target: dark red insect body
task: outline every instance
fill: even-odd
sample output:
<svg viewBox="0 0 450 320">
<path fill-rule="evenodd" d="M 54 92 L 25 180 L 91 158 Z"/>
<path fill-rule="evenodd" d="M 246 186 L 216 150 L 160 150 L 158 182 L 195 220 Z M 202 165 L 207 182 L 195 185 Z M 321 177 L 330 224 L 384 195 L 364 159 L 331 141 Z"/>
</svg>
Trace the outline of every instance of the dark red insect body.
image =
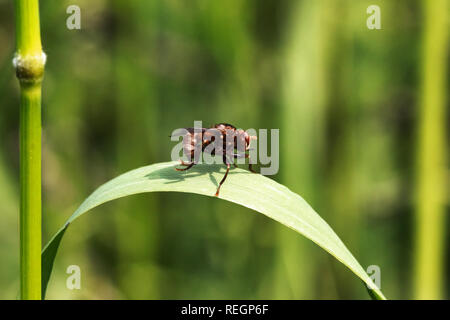
<svg viewBox="0 0 450 320">
<path fill-rule="evenodd" d="M 223 162 L 227 167 L 226 173 L 220 182 L 216 192 L 215 196 L 219 195 L 220 188 L 227 178 L 231 165 L 238 166 L 234 163 L 234 159 L 242 157 L 246 158 L 250 158 L 248 152 L 251 139 L 256 139 L 256 136 L 251 136 L 245 131 L 241 129 L 237 129 L 233 125 L 225 123 L 221 123 L 209 128 L 184 128 L 188 131 L 183 138 L 183 151 L 190 161 L 188 162 L 181 161 L 181 165 L 186 167 L 184 168 L 174 168 L 178 171 L 185 171 L 193 167 L 199 160 L 194 158 L 196 157 L 195 150 L 205 152 L 209 149 L 212 149 L 208 152 L 212 155 L 221 154 Z M 213 150 L 211 144 L 215 142 L 217 138 L 220 138 L 222 142 L 215 143 Z M 249 162 L 249 169 L 251 172 L 255 172 L 252 168 L 252 164 Z M 234 151 L 236 150 L 245 153 L 238 153 Z"/>
</svg>

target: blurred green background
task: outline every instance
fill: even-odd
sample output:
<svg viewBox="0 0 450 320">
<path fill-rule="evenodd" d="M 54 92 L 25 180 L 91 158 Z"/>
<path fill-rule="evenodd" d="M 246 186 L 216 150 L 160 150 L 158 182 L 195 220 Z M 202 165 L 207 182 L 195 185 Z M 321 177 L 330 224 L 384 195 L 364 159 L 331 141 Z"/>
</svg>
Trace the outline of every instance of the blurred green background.
<svg viewBox="0 0 450 320">
<path fill-rule="evenodd" d="M 381 270 L 381 288 L 388 298 L 449 298 L 449 271 L 449 202 L 447 152 L 449 145 L 448 88 L 448 31 L 449 1 L 387 0 L 199 0 L 105 1 L 103 0 L 40 1 L 43 48 L 48 57 L 43 89 L 43 231 L 45 244 L 88 194 L 102 183 L 130 169 L 157 162 L 169 161 L 173 144 L 167 136 L 176 128 L 192 126 L 195 119 L 207 125 L 225 121 L 243 128 L 280 128 L 280 173 L 273 178 L 303 196 L 333 228 L 364 268 L 377 264 Z M 46 298 L 54 299 L 368 299 L 366 289 L 350 271 L 310 241 L 262 215 L 227 202 L 190 194 L 161 193 L 138 195 L 103 205 L 73 224 L 62 243 Z M 18 169 L 18 84 L 11 62 L 15 50 L 13 0 L 0 1 L 0 299 L 14 299 L 18 291 Z M 67 266 L 79 264 L 82 274 L 81 290 L 66 289 Z M 67 7 L 73 3 L 81 8 L 81 30 L 66 29 Z M 368 30 L 366 7 L 374 4 L 380 6 L 382 30 Z M 438 27 L 443 18 L 448 28 Z"/>
</svg>

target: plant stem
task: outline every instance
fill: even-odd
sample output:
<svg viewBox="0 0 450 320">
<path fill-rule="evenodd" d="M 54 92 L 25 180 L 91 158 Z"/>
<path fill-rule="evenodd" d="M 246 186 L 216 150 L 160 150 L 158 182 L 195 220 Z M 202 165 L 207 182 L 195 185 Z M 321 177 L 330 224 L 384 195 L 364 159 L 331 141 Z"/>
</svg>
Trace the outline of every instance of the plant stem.
<svg viewBox="0 0 450 320">
<path fill-rule="evenodd" d="M 21 89 L 20 124 L 20 186 L 21 195 L 20 218 L 20 249 L 21 299 L 41 299 L 41 90 L 40 86 L 34 86 Z"/>
<path fill-rule="evenodd" d="M 17 51 L 13 61 L 20 84 L 20 291 L 21 299 L 41 299 L 41 84 L 44 71 L 45 55 L 42 51 L 40 35 L 38 0 L 15 0 L 16 22 L 16 33 Z"/>
<path fill-rule="evenodd" d="M 429 1 L 423 0 L 425 17 L 422 76 L 422 89 L 419 113 L 417 168 L 416 213 L 416 234 L 415 287 L 415 299 L 441 299 L 444 281 L 443 274 L 445 231 L 445 212 L 447 184 L 446 171 L 446 142 L 445 138 L 446 78 L 448 47 L 448 0 L 441 0 Z"/>
</svg>

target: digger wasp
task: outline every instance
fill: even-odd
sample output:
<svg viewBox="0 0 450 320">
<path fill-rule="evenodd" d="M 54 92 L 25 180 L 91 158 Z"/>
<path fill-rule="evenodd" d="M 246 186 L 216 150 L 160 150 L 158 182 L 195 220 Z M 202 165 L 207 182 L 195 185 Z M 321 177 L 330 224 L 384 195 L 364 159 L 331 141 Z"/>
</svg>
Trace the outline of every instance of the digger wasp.
<svg viewBox="0 0 450 320">
<path fill-rule="evenodd" d="M 220 123 L 208 128 L 184 128 L 186 133 L 183 137 L 183 152 L 190 162 L 185 162 L 181 159 L 181 164 L 185 168 L 174 168 L 178 171 L 184 171 L 188 170 L 198 163 L 198 159 L 194 158 L 202 152 L 208 153 L 213 156 L 217 155 L 222 156 L 222 160 L 227 168 L 224 176 L 220 182 L 216 192 L 215 196 L 219 195 L 220 188 L 227 178 L 231 165 L 237 166 L 233 159 L 242 158 L 250 158 L 250 154 L 246 153 L 250 150 L 250 144 L 251 140 L 256 140 L 257 136 L 250 136 L 246 131 L 239 129 L 228 123 Z M 252 164 L 249 162 L 249 171 L 256 173 L 252 168 Z"/>
</svg>

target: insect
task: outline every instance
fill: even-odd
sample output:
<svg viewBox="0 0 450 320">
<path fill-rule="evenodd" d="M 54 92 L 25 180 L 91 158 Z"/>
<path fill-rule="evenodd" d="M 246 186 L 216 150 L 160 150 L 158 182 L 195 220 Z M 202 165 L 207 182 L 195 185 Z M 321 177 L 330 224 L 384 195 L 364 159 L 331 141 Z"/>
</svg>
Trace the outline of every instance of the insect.
<svg viewBox="0 0 450 320">
<path fill-rule="evenodd" d="M 234 159 L 243 157 L 250 158 L 250 156 L 247 152 L 250 148 L 250 141 L 258 138 L 255 136 L 251 136 L 245 131 L 241 129 L 237 129 L 233 125 L 226 123 L 219 123 L 210 128 L 185 128 L 186 132 L 183 138 L 183 151 L 190 161 L 185 163 L 182 159 L 181 164 L 185 168 L 174 168 L 178 171 L 186 171 L 193 167 L 197 162 L 195 150 L 203 152 L 209 152 L 213 157 L 216 153 L 222 156 L 222 161 L 227 167 L 225 174 L 218 186 L 215 196 L 219 195 L 220 188 L 227 178 L 231 165 L 238 166 L 234 163 Z M 252 164 L 249 162 L 249 171 L 256 173 L 252 168 Z M 235 150 L 239 151 L 245 153 L 236 153 Z M 198 151 L 197 155 L 201 154 Z"/>
</svg>

